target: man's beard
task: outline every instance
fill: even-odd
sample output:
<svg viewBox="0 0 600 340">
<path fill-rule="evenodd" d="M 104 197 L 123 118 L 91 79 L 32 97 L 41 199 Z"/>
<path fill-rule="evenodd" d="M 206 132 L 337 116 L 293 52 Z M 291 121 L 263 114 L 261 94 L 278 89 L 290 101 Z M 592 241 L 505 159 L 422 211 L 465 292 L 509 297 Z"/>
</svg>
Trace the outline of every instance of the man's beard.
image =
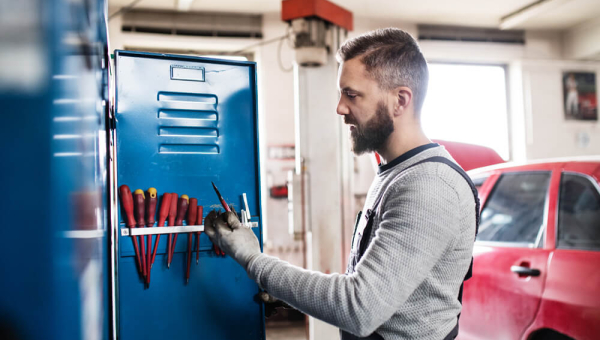
<svg viewBox="0 0 600 340">
<path fill-rule="evenodd" d="M 380 150 L 390 135 L 394 130 L 393 122 L 384 103 L 380 101 L 377 106 L 376 114 L 368 121 L 360 125 L 356 122 L 351 120 L 348 115 L 344 116 L 345 124 L 354 124 L 355 129 L 351 130 L 350 136 L 352 143 L 352 150 L 356 155 L 360 155 L 366 152 L 370 152 Z"/>
</svg>

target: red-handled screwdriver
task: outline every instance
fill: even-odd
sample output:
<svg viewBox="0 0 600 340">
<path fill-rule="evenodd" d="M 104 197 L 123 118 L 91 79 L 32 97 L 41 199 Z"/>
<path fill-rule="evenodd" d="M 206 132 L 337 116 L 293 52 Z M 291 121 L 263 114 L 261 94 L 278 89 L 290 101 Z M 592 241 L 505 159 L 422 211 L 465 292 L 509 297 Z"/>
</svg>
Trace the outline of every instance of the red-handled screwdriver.
<svg viewBox="0 0 600 340">
<path fill-rule="evenodd" d="M 187 217 L 187 225 L 196 225 L 197 215 L 198 210 L 197 209 L 197 199 L 192 197 L 189 201 L 189 205 Z M 189 282 L 190 274 L 190 269 L 192 249 L 192 244 L 193 240 L 192 233 L 188 233 L 187 253 L 186 284 Z"/>
<path fill-rule="evenodd" d="M 171 201 L 169 210 L 168 221 L 168 226 L 174 226 L 177 213 L 178 194 L 174 193 L 171 193 Z M 172 234 L 168 234 L 167 256 L 167 260 L 168 268 L 170 268 L 170 256 L 171 252 Z"/>
<path fill-rule="evenodd" d="M 211 182 L 212 185 L 216 193 L 221 204 L 227 212 L 230 212 L 231 210 L 226 202 L 221 195 L 219 191 L 213 182 Z M 215 243 L 214 248 L 214 249 L 217 254 L 218 255 L 225 256 L 225 254 Z"/>
<path fill-rule="evenodd" d="M 125 212 L 127 221 L 126 222 L 127 227 L 132 228 L 136 228 L 136 222 L 133 213 L 133 200 L 131 192 L 127 185 L 122 185 L 119 189 L 121 200 L 122 205 Z M 142 264 L 140 258 L 138 242 L 136 237 L 132 237 L 135 252 L 136 260 L 139 270 L 140 275 L 143 273 Z"/>
<path fill-rule="evenodd" d="M 189 197 L 186 195 L 182 195 L 178 202 L 177 207 L 177 216 L 175 222 L 175 226 L 183 226 L 183 221 L 186 216 L 189 204 Z M 170 255 L 168 259 L 168 266 L 170 266 L 173 257 L 178 236 L 176 232 L 173 239 L 173 243 L 171 247 L 171 251 Z"/>
<path fill-rule="evenodd" d="M 134 199 L 135 214 L 137 222 L 138 227 L 141 228 L 145 227 L 146 224 L 145 219 L 145 202 L 144 193 L 142 189 L 137 189 L 134 193 L 133 199 Z M 146 267 L 145 248 L 145 244 L 144 237 L 140 235 L 140 247 L 141 253 L 140 251 L 141 260 L 143 268 L 143 276 L 146 277 L 147 275 Z"/>
<path fill-rule="evenodd" d="M 148 196 L 146 199 L 146 226 L 150 228 L 154 226 L 155 220 L 155 216 L 157 201 L 157 190 L 154 188 L 149 188 L 147 192 Z M 149 287 L 150 281 L 150 277 L 152 261 L 152 236 L 147 234 L 146 239 L 146 243 L 147 247 L 146 252 L 146 273 L 147 271 L 146 283 Z"/>
<path fill-rule="evenodd" d="M 196 220 L 197 225 L 202 225 L 203 213 L 203 206 L 198 206 L 197 209 L 197 222 Z M 196 235 L 197 235 L 196 248 L 196 264 L 200 263 L 199 262 L 199 252 L 200 238 L 201 232 L 197 232 Z"/>
<path fill-rule="evenodd" d="M 159 217 L 157 227 L 164 227 L 165 221 L 169 215 L 170 206 L 171 202 L 171 198 L 172 194 L 168 193 L 164 193 L 162 198 L 161 205 L 159 212 Z M 155 258 L 160 238 L 161 235 L 157 235 L 155 240 L 153 253 L 152 254 L 151 267 L 156 259 Z"/>
<path fill-rule="evenodd" d="M 228 205 L 221 195 L 215 184 L 212 181 L 211 183 L 216 193 L 221 204 L 227 212 L 231 211 Z"/>
</svg>

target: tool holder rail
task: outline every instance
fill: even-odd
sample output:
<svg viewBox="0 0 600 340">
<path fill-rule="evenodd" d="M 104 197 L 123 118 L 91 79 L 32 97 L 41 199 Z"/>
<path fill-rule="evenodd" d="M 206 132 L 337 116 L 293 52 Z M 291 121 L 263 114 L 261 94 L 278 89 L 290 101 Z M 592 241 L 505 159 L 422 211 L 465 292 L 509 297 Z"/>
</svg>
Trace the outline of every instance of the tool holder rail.
<svg viewBox="0 0 600 340">
<path fill-rule="evenodd" d="M 158 235 L 166 234 L 187 233 L 191 233 L 200 232 L 204 231 L 204 225 L 191 225 L 187 226 L 176 226 L 154 227 L 145 228 L 135 227 L 132 228 L 128 227 L 121 228 L 121 236 L 135 236 Z M 258 228 L 258 222 L 247 222 L 244 227 L 251 228 Z"/>
</svg>

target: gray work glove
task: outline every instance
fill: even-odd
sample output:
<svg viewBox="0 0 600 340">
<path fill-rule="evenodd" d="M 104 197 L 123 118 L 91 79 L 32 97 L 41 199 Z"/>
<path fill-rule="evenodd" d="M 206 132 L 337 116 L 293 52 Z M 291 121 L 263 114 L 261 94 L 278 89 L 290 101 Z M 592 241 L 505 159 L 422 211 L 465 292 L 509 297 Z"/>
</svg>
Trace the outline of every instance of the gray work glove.
<svg viewBox="0 0 600 340">
<path fill-rule="evenodd" d="M 206 216 L 204 224 L 204 231 L 209 236 L 210 240 L 240 264 L 246 270 L 249 263 L 253 258 L 261 253 L 260 246 L 257 238 L 252 230 L 242 225 L 236 216 L 234 212 L 226 212 L 219 215 L 213 210 Z"/>
<path fill-rule="evenodd" d="M 260 292 L 257 297 L 260 302 L 264 303 L 265 309 L 265 317 L 268 318 L 278 313 L 277 309 L 281 308 L 288 309 L 292 309 L 292 307 L 280 300 L 279 300 L 266 292 Z"/>
</svg>

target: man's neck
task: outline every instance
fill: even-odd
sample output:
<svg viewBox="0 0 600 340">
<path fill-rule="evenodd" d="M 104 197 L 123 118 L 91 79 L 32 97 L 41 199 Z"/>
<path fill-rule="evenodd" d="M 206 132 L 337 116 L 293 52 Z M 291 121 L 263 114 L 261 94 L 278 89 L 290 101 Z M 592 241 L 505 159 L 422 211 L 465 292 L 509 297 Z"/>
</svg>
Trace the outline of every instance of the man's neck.
<svg viewBox="0 0 600 340">
<path fill-rule="evenodd" d="M 410 124 L 410 126 L 406 126 L 401 129 L 396 129 L 389 137 L 383 149 L 377 151 L 382 159 L 382 163 L 386 164 L 407 152 L 419 146 L 431 143 L 431 141 L 423 132 L 419 124 Z"/>
</svg>

